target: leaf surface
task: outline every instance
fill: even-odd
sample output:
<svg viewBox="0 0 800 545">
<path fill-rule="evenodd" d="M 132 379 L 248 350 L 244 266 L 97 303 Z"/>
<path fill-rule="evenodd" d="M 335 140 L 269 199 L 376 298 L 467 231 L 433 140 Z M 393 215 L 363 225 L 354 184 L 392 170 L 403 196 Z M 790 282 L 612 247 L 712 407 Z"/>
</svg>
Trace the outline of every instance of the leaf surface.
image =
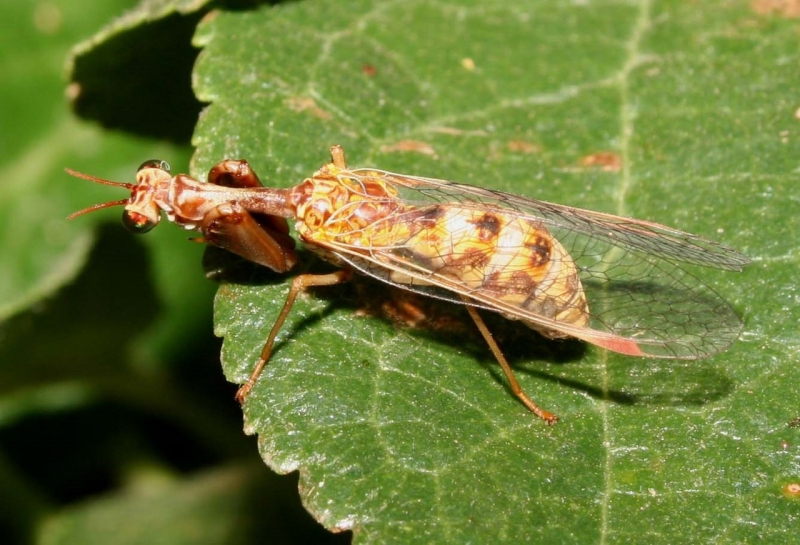
<svg viewBox="0 0 800 545">
<path fill-rule="evenodd" d="M 329 528 L 352 528 L 358 541 L 679 542 L 735 542 L 775 538 L 796 527 L 798 503 L 781 492 L 800 477 L 798 429 L 786 426 L 797 414 L 798 294 L 796 282 L 798 215 L 797 162 L 796 21 L 754 11 L 746 1 L 701 6 L 676 2 L 347 2 L 317 0 L 218 15 L 203 22 L 194 40 L 203 48 L 194 76 L 199 100 L 210 102 L 194 135 L 196 174 L 225 157 L 247 157 L 266 185 L 286 187 L 300 182 L 326 161 L 329 145 L 343 144 L 351 164 L 454 180 L 570 205 L 660 222 L 724 242 L 747 253 L 756 262 L 741 274 L 706 271 L 702 275 L 743 315 L 746 331 L 730 351 L 707 360 L 686 362 L 626 358 L 573 343 L 548 342 L 501 320 L 492 322 L 524 388 L 537 402 L 563 417 L 557 426 L 546 428 L 514 400 L 486 349 L 456 309 L 444 308 L 446 327 L 415 332 L 379 315 L 394 302 L 375 285 L 318 289 L 300 298 L 278 338 L 276 353 L 245 405 L 246 430 L 258 434 L 262 457 L 277 471 L 301 470 L 301 493 L 309 510 Z M 223 356 L 226 376 L 237 383 L 246 380 L 285 297 L 289 278 L 254 272 L 220 289 L 216 303 L 216 330 L 225 337 Z M 311 256 L 304 253 L 300 271 L 318 269 Z"/>
</svg>

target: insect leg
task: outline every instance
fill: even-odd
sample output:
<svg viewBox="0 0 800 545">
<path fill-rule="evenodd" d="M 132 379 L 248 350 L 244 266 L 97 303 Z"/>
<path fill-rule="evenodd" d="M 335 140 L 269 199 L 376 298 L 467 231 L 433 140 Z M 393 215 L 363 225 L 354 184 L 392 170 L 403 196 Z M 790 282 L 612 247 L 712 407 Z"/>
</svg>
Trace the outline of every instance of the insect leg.
<svg viewBox="0 0 800 545">
<path fill-rule="evenodd" d="M 207 179 L 208 183 L 233 188 L 246 188 L 261 187 L 262 185 L 257 175 L 250 167 L 248 162 L 244 160 L 233 160 L 229 159 L 218 163 L 210 169 Z"/>
<path fill-rule="evenodd" d="M 331 146 L 330 150 L 332 162 L 336 168 L 343 169 L 347 169 L 344 151 L 342 145 L 335 145 Z"/>
<path fill-rule="evenodd" d="M 307 287 L 335 285 L 349 281 L 352 276 L 352 271 L 348 269 L 343 269 L 331 273 L 319 275 L 307 274 L 297 276 L 293 280 L 286 301 L 271 330 L 258 361 L 246 383 L 241 386 L 234 397 L 242 404 L 252 389 L 270 358 L 276 336 L 288 316 L 298 294 Z"/>
<path fill-rule="evenodd" d="M 544 420 L 549 425 L 556 423 L 559 419 L 556 415 L 545 410 L 540 407 L 524 392 L 516 378 L 511 367 L 503 354 L 485 323 L 474 306 L 467 304 L 466 306 L 469 313 L 484 338 L 489 346 L 492 352 L 505 374 L 512 392 L 530 411 Z"/>
<path fill-rule="evenodd" d="M 200 229 L 204 236 L 199 240 L 228 250 L 249 260 L 267 267 L 277 272 L 285 272 L 291 269 L 296 262 L 295 245 L 294 241 L 282 228 L 280 221 L 285 222 L 282 218 L 265 217 L 274 221 L 266 221 L 259 223 L 239 202 L 223 203 L 208 212 L 203 218 Z"/>
</svg>

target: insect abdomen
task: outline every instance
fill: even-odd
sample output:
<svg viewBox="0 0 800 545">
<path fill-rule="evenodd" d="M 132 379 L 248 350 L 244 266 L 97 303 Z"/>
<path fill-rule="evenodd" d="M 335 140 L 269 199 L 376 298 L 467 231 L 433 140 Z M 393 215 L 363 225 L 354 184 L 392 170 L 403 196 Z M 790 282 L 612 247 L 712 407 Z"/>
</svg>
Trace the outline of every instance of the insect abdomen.
<svg viewBox="0 0 800 545">
<path fill-rule="evenodd" d="M 575 264 L 561 244 L 553 238 L 542 224 L 499 210 L 488 210 L 447 204 L 427 207 L 403 215 L 403 222 L 412 225 L 412 233 L 404 245 L 406 255 L 434 274 L 431 283 L 436 284 L 435 277 L 442 276 L 456 280 L 471 292 L 492 298 L 540 316 L 577 326 L 586 326 L 589 321 L 588 307 Z M 523 316 L 504 312 L 507 318 L 524 320 Z"/>
</svg>

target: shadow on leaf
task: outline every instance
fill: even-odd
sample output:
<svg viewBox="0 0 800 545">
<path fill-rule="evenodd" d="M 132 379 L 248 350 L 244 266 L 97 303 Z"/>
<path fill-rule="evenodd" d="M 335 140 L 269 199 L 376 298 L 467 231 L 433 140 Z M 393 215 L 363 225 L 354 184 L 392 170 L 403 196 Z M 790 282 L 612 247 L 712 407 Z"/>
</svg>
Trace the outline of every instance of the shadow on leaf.
<svg viewBox="0 0 800 545">
<path fill-rule="evenodd" d="M 577 340 L 554 340 L 545 338 L 519 321 L 509 320 L 495 313 L 481 311 L 483 318 L 517 373 L 527 374 L 584 392 L 592 397 L 623 405 L 677 406 L 688 405 L 702 405 L 723 398 L 733 390 L 733 382 L 713 366 L 701 361 L 680 361 L 610 355 L 602 370 L 595 370 L 591 379 L 566 378 L 550 372 L 534 369 L 527 362 L 564 366 L 581 362 L 587 354 L 588 344 Z M 400 289 L 357 273 L 351 282 L 337 286 L 313 288 L 309 292 L 329 303 L 321 313 L 314 313 L 295 324 L 296 331 L 313 327 L 341 308 L 350 309 L 355 315 L 376 317 L 398 328 L 441 344 L 467 351 L 491 372 L 498 383 L 505 384 L 506 380 L 468 314 L 463 306 Z M 298 270 L 279 275 L 220 249 L 208 247 L 203 263 L 209 276 L 218 281 L 257 285 L 281 283 L 298 274 L 315 274 L 329 272 L 332 267 L 307 251 L 301 251 Z M 598 386 L 598 373 L 607 373 L 611 379 L 609 388 Z M 275 348 L 276 354 L 280 349 L 280 342 Z M 583 366 L 578 372 L 586 372 Z"/>
</svg>

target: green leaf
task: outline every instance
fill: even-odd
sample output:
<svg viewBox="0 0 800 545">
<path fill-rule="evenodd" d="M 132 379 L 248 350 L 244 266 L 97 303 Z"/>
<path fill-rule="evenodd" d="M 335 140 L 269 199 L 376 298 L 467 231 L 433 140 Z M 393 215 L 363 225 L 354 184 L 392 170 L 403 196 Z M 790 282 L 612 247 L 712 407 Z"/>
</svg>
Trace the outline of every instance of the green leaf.
<svg viewBox="0 0 800 545">
<path fill-rule="evenodd" d="M 287 483 L 281 483 L 253 465 L 238 465 L 198 474 L 189 479 L 173 481 L 147 467 L 138 468 L 136 485 L 116 495 L 78 505 L 47 520 L 39 533 L 38 544 L 98 543 L 135 544 L 150 543 L 179 544 L 241 544 L 263 542 L 277 543 L 316 542 L 322 537 L 323 531 L 319 526 L 308 532 L 293 532 L 286 524 L 287 517 L 308 516 L 304 513 L 297 513 L 273 501 L 269 506 L 254 504 L 253 497 L 275 497 Z"/>
<path fill-rule="evenodd" d="M 85 118 L 98 120 L 107 127 L 118 128 L 143 135 L 164 138 L 182 143 L 188 140 L 201 107 L 190 90 L 190 72 L 198 51 L 191 47 L 190 38 L 199 20 L 205 13 L 204 7 L 209 0 L 145 0 L 133 9 L 112 21 L 90 39 L 83 42 L 74 48 L 69 60 L 70 93 L 73 106 L 78 114 Z"/>
<path fill-rule="evenodd" d="M 756 262 L 742 274 L 705 271 L 702 275 L 744 315 L 745 333 L 732 350 L 707 360 L 690 362 L 636 359 L 539 339 L 532 333 L 504 345 L 528 394 L 563 420 L 548 429 L 515 401 L 476 333 L 415 332 L 358 311 L 381 304 L 378 289 L 319 288 L 299 299 L 281 332 L 274 356 L 245 405 L 247 431 L 258 434 L 262 457 L 279 472 L 299 469 L 301 494 L 308 509 L 329 528 L 352 528 L 358 541 L 493 542 L 742 542 L 778 538 L 795 531 L 798 504 L 780 493 L 785 484 L 799 480 L 798 431 L 785 425 L 797 415 L 798 297 L 796 278 L 799 221 L 796 21 L 751 11 L 749 1 L 703 4 L 663 1 L 581 3 L 527 2 L 392 2 L 311 0 L 239 13 L 219 13 L 203 22 L 194 40 L 203 48 L 195 73 L 195 93 L 210 104 L 194 133 L 196 170 L 203 171 L 223 157 L 247 157 L 266 184 L 284 187 L 298 183 L 326 161 L 330 144 L 343 144 L 351 164 L 454 180 L 577 206 L 656 221 L 724 242 L 749 254 Z M 231 381 L 244 382 L 285 298 L 289 279 L 258 274 L 245 282 L 223 286 L 216 300 L 217 331 L 225 337 L 223 368 Z"/>
</svg>

